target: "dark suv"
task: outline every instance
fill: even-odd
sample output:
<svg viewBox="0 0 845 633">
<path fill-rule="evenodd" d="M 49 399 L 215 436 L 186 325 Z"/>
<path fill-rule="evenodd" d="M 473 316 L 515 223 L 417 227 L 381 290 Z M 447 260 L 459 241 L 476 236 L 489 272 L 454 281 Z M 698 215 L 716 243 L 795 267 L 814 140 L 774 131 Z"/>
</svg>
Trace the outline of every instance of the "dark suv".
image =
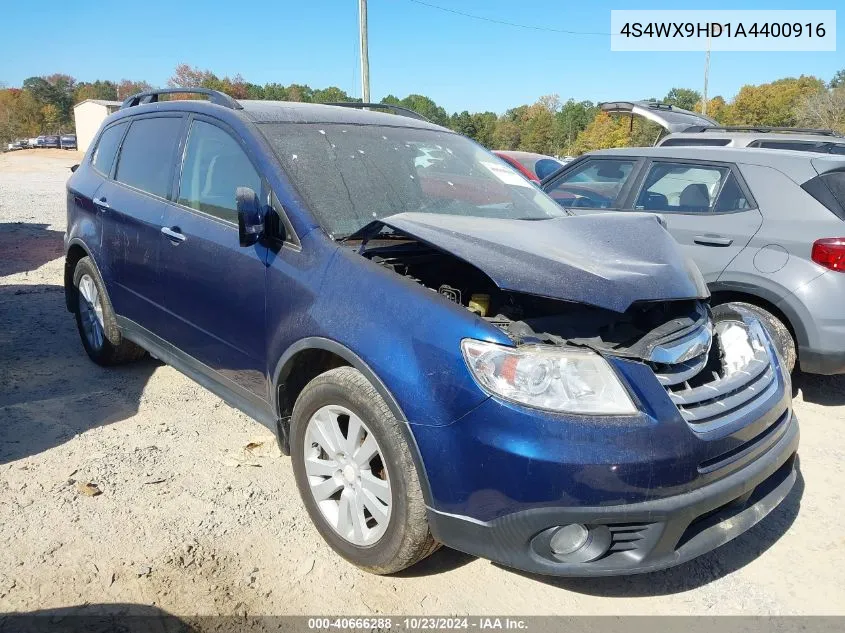
<svg viewBox="0 0 845 633">
<path fill-rule="evenodd" d="M 283 450 L 291 454 L 299 492 L 318 531 L 339 554 L 371 572 L 391 573 L 416 563 L 443 544 L 529 571 L 561 575 L 595 575 L 640 572 L 673 565 L 712 549 L 756 524 L 786 496 L 795 481 L 798 434 L 789 381 L 769 337 L 749 312 L 723 310 L 711 316 L 702 276 L 656 219 L 646 214 L 568 217 L 545 193 L 476 143 L 398 108 L 398 115 L 353 107 L 235 100 L 219 93 L 199 90 L 209 101 L 158 101 L 164 90 L 134 96 L 105 121 L 84 160 L 69 180 L 65 276 L 67 308 L 75 313 L 82 343 L 94 362 L 109 365 L 140 358 L 147 350 L 275 431 Z"/>
</svg>

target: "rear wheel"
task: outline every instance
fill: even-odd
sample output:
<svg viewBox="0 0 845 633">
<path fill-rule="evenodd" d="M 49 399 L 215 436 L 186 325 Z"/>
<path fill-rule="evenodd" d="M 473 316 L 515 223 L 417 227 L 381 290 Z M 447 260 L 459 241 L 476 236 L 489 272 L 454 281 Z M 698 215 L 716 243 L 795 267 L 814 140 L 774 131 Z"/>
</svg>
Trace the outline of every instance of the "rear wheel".
<svg viewBox="0 0 845 633">
<path fill-rule="evenodd" d="M 306 385 L 296 402 L 292 415 L 290 448 L 295 478 L 304 504 L 316 528 L 334 550 L 352 563 L 373 573 L 386 574 L 401 571 L 426 557 L 439 547 L 429 531 L 424 501 L 417 471 L 397 420 L 374 387 L 359 371 L 350 367 L 340 367 L 322 374 Z"/>
<path fill-rule="evenodd" d="M 120 364 L 139 359 L 145 354 L 144 350 L 130 341 L 124 339 L 117 325 L 113 309 L 99 274 L 89 257 L 84 257 L 76 264 L 73 279 L 77 299 L 75 313 L 77 325 L 81 340 L 87 354 L 95 363 L 106 366 Z"/>
<path fill-rule="evenodd" d="M 730 302 L 713 308 L 714 319 L 719 320 L 720 308 L 728 310 L 732 307 L 743 309 L 751 313 L 758 318 L 771 337 L 780 355 L 786 370 L 791 373 L 794 369 L 797 358 L 796 343 L 788 327 L 777 317 L 768 311 L 756 305 L 744 302 Z"/>
</svg>

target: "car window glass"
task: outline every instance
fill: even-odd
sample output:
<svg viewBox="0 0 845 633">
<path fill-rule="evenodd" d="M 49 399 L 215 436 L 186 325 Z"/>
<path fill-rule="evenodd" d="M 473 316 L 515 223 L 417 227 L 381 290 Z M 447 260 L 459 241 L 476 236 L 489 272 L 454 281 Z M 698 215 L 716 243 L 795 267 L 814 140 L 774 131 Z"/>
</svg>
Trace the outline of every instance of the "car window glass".
<svg viewBox="0 0 845 633">
<path fill-rule="evenodd" d="M 723 167 L 658 162 L 652 165 L 636 202 L 636 209 L 653 211 L 698 212 L 707 212 L 712 210 L 723 181 L 731 171 L 727 168 Z"/>
<path fill-rule="evenodd" d="M 727 146 L 730 142 L 730 138 L 669 138 L 659 144 L 664 147 L 673 146 Z"/>
<path fill-rule="evenodd" d="M 751 208 L 751 206 L 740 186 L 736 176 L 730 172 L 719 194 L 714 207 L 714 212 L 726 212 L 743 210 Z"/>
<path fill-rule="evenodd" d="M 91 161 L 94 168 L 103 174 L 109 175 L 119 144 L 126 127 L 126 122 L 112 126 L 104 131 L 93 153 Z"/>
<path fill-rule="evenodd" d="M 183 121 L 179 116 L 141 119 L 133 121 L 121 147 L 115 179 L 120 182 L 163 198 L 168 196 L 172 177 L 175 148 L 178 143 Z"/>
<path fill-rule="evenodd" d="M 832 154 L 845 155 L 845 145 L 841 144 L 832 144 L 829 151 Z"/>
<path fill-rule="evenodd" d="M 189 136 L 181 176 L 178 203 L 232 222 L 237 222 L 236 191 L 238 187 L 248 187 L 261 194 L 261 178 L 237 141 L 221 128 L 203 121 L 194 121 Z"/>
<path fill-rule="evenodd" d="M 773 149 L 801 151 L 825 151 L 825 143 L 821 142 L 805 141 L 773 140 L 757 140 L 749 144 L 748 147 L 755 147 Z"/>
<path fill-rule="evenodd" d="M 547 189 L 547 193 L 560 205 L 567 208 L 612 208 L 622 188 L 631 174 L 635 161 L 620 159 L 597 159 L 586 161 Z"/>
<path fill-rule="evenodd" d="M 550 158 L 541 158 L 534 164 L 534 172 L 537 178 L 541 180 L 549 176 L 559 169 L 562 165 L 561 163 Z"/>
</svg>

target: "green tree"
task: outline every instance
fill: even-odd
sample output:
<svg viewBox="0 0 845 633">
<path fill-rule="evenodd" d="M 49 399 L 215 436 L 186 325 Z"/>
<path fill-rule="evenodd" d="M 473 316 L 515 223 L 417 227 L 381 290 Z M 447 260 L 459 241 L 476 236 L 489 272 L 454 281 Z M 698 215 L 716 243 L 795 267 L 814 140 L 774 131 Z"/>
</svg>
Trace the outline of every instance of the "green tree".
<svg viewBox="0 0 845 633">
<path fill-rule="evenodd" d="M 555 136 L 556 154 L 567 155 L 571 154 L 573 145 L 576 138 L 594 118 L 598 108 L 590 101 L 582 101 L 578 102 L 573 99 L 569 99 L 564 103 L 559 111 L 555 116 Z"/>
<path fill-rule="evenodd" d="M 445 109 L 439 106 L 430 98 L 419 94 L 411 94 L 401 100 L 391 94 L 382 99 L 380 103 L 387 104 L 398 105 L 414 111 L 422 115 L 434 123 L 444 126 L 449 126 L 450 122 L 450 118 Z"/>
<path fill-rule="evenodd" d="M 498 117 L 494 112 L 486 111 L 487 112 L 474 113 L 471 115 L 475 131 L 474 140 L 488 148 L 494 147 L 494 134 Z"/>
<path fill-rule="evenodd" d="M 845 85 L 845 69 L 841 69 L 836 73 L 829 83 L 828 88 L 837 88 Z"/>
<path fill-rule="evenodd" d="M 312 98 L 315 103 L 331 103 L 356 101 L 343 90 L 335 86 L 331 86 L 324 89 L 316 89 L 313 91 Z"/>
<path fill-rule="evenodd" d="M 673 87 L 667 94 L 663 102 L 686 110 L 693 111 L 700 102 L 702 97 L 698 91 L 690 89 Z"/>
</svg>

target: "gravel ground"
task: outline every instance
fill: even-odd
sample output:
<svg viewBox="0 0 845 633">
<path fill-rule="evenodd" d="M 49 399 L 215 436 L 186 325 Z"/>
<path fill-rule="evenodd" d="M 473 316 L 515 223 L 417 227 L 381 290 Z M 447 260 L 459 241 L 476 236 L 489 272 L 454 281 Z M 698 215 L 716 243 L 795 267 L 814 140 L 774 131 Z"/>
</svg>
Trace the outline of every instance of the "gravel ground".
<svg viewBox="0 0 845 633">
<path fill-rule="evenodd" d="M 240 614 L 845 614 L 845 542 L 839 514 L 843 505 L 843 435 L 838 425 L 845 423 L 845 378 L 798 377 L 795 408 L 802 423 L 801 480 L 783 504 L 755 528 L 713 553 L 666 572 L 616 579 L 547 579 L 522 574 L 446 549 L 398 577 L 378 577 L 363 573 L 333 554 L 311 525 L 297 495 L 288 458 L 280 456 L 270 433 L 173 369 L 151 360 L 109 371 L 96 366 L 84 355 L 72 318 L 63 306 L 61 240 L 65 227 L 64 183 L 78 155 L 44 149 L 0 155 L 0 602 L 0 611 L 28 611 L 94 603 L 150 604 L 176 615 Z"/>
</svg>

